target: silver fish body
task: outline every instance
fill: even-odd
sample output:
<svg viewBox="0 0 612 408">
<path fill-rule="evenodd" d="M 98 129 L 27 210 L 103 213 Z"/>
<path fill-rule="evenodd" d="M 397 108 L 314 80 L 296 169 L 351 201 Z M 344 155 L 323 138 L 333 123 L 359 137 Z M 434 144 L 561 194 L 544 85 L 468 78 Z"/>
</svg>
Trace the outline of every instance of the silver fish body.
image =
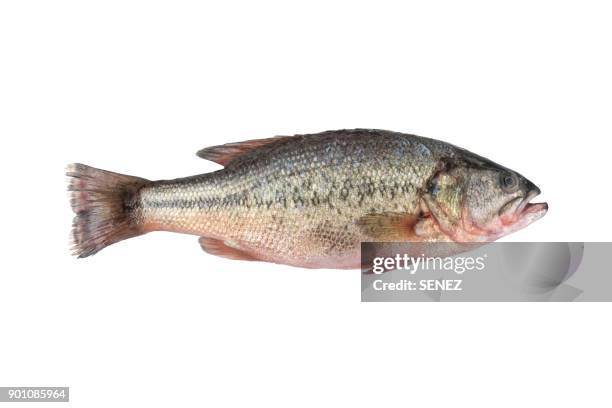
<svg viewBox="0 0 612 408">
<path fill-rule="evenodd" d="M 306 267 L 358 268 L 360 243 L 370 241 L 488 241 L 522 227 L 543 215 L 545 207 L 527 203 L 539 190 L 521 175 L 465 150 L 434 139 L 381 130 L 355 129 L 250 141 L 207 148 L 199 152 L 199 156 L 224 164 L 224 168 L 216 172 L 167 181 L 144 182 L 127 195 L 129 224 L 138 234 L 160 230 L 198 235 L 203 248 L 210 253 L 235 259 L 260 260 Z M 504 177 L 516 186 L 505 189 Z"/>
</svg>

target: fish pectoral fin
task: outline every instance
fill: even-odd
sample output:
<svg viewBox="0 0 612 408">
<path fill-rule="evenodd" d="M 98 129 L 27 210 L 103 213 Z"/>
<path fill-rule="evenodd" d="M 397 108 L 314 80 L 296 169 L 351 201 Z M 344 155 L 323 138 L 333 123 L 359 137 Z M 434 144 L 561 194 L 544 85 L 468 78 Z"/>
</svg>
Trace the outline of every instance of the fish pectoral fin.
<svg viewBox="0 0 612 408">
<path fill-rule="evenodd" d="M 257 261 L 261 260 L 258 257 L 241 249 L 230 246 L 224 241 L 207 237 L 200 237 L 199 240 L 200 245 L 204 251 L 210 254 L 234 260 Z"/>
<path fill-rule="evenodd" d="M 271 145 L 282 140 L 290 139 L 290 136 L 277 136 L 272 138 L 248 140 L 241 142 L 231 143 L 215 146 L 207 147 L 197 152 L 197 156 L 217 163 L 221 165 L 225 166 L 235 159 L 239 157 L 243 156 L 247 153 L 262 147 Z"/>
<path fill-rule="evenodd" d="M 362 233 L 374 239 L 385 241 L 404 241 L 416 238 L 415 231 L 415 226 L 420 221 L 420 217 L 414 215 L 402 213 L 375 213 L 368 214 L 360 218 L 357 223 Z"/>
</svg>

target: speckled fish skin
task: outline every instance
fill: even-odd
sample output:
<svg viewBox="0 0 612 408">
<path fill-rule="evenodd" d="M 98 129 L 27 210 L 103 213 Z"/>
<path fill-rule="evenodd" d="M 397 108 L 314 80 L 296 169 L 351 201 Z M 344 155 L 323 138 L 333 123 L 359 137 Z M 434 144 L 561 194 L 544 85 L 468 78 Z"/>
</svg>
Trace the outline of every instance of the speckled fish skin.
<svg viewBox="0 0 612 408">
<path fill-rule="evenodd" d="M 433 171 L 435 164 L 432 150 L 413 137 L 386 132 L 364 131 L 337 131 L 282 140 L 258 149 L 214 173 L 161 183 L 143 189 L 141 194 L 142 214 L 147 229 L 161 229 L 221 239 L 231 246 L 258 253 L 262 259 L 301 266 L 328 266 L 345 267 L 354 266 L 359 254 L 360 242 L 374 240 L 360 229 L 357 222 L 365 214 L 386 212 L 418 214 L 420 205 L 418 191 Z"/>
<path fill-rule="evenodd" d="M 199 155 L 226 164 L 224 168 L 216 172 L 167 181 L 144 182 L 129 198 L 129 223 L 134 235 L 161 230 L 201 236 L 201 245 L 207 252 L 234 259 L 259 260 L 312 268 L 358 268 L 360 263 L 360 243 L 368 241 L 490 241 L 527 225 L 544 215 L 547 204 L 530 204 L 529 200 L 540 192 L 537 187 L 520 175 L 470 152 L 437 140 L 382 130 L 354 129 L 270 139 L 242 144 L 247 147 L 240 155 L 235 152 L 242 147 L 237 144 L 204 149 Z M 92 253 L 123 237 L 99 243 Z M 518 186 L 502 190 L 497 184 L 510 184 L 509 177 Z M 75 246 L 79 253 L 79 239 L 84 242 L 86 237 L 75 236 Z"/>
</svg>

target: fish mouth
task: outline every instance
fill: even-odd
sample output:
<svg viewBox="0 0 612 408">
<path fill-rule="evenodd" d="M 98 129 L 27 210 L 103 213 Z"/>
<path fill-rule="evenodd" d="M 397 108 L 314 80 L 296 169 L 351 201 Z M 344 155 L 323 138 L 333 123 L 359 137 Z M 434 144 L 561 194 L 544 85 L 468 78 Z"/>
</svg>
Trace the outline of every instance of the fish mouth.
<svg viewBox="0 0 612 408">
<path fill-rule="evenodd" d="M 531 203 L 532 200 L 542 192 L 536 187 L 531 190 L 523 197 L 518 197 L 505 204 L 499 214 L 511 224 L 519 222 L 522 224 L 527 225 L 543 217 L 548 210 L 548 205 L 546 202 L 536 203 Z"/>
<path fill-rule="evenodd" d="M 516 210 L 516 214 L 519 216 L 530 214 L 540 214 L 540 212 L 542 217 L 546 213 L 548 209 L 548 205 L 546 202 L 536 203 L 529 202 L 541 193 L 539 189 L 535 188 L 530 191 L 521 202 Z"/>
</svg>

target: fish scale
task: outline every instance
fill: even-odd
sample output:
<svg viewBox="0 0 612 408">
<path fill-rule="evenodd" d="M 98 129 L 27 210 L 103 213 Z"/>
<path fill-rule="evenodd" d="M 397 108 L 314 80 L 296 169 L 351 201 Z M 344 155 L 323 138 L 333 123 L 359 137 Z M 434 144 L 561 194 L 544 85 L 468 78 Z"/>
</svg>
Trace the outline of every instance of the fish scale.
<svg viewBox="0 0 612 408">
<path fill-rule="evenodd" d="M 242 249 L 255 250 L 267 258 L 279 258 L 285 262 L 308 262 L 329 256 L 342 256 L 346 251 L 358 248 L 360 242 L 373 240 L 359 228 L 357 221 L 368 213 L 385 212 L 417 213 L 419 204 L 417 191 L 422 188 L 436 164 L 430 160 L 431 151 L 418 137 L 384 132 L 332 132 L 306 137 L 301 137 L 261 149 L 215 173 L 155 184 L 141 190 L 142 218 L 145 224 L 152 223 L 154 228 L 229 240 Z M 406 162 L 406 155 L 415 156 L 410 162 Z M 167 203 L 171 205 L 159 207 L 154 203 Z"/>
<path fill-rule="evenodd" d="M 223 169 L 210 173 L 171 180 L 151 181 L 96 169 L 83 165 L 71 165 L 68 171 L 76 215 L 73 232 L 77 255 L 88 256 L 113 242 L 152 231 L 169 231 L 200 236 L 203 249 L 213 254 L 235 259 L 261 260 L 306 267 L 333 267 L 342 268 L 358 266 L 360 243 L 371 241 L 455 241 L 459 240 L 478 241 L 492 239 L 529 218 L 530 222 L 545 209 L 521 201 L 538 188 L 522 176 L 479 156 L 447 143 L 418 136 L 381 130 L 355 129 L 247 141 L 206 148 L 198 152 L 199 156 L 224 165 Z M 516 178 L 519 188 L 513 192 L 500 185 L 500 175 L 508 175 L 504 180 Z"/>
</svg>

